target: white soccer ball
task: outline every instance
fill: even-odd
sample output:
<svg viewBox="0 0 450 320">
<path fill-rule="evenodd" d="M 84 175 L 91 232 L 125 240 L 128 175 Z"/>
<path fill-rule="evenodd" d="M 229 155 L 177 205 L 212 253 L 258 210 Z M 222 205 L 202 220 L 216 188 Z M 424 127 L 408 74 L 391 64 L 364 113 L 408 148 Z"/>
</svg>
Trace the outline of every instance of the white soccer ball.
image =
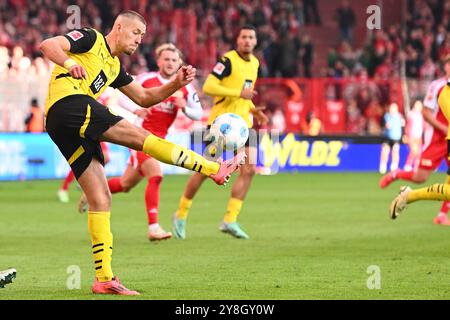
<svg viewBox="0 0 450 320">
<path fill-rule="evenodd" d="M 249 136 L 249 130 L 247 124 L 242 117 L 236 114 L 232 113 L 226 113 L 222 114 L 215 119 L 211 126 L 211 130 L 214 140 L 218 139 L 220 145 L 222 145 L 225 150 L 238 150 L 244 146 Z"/>
</svg>

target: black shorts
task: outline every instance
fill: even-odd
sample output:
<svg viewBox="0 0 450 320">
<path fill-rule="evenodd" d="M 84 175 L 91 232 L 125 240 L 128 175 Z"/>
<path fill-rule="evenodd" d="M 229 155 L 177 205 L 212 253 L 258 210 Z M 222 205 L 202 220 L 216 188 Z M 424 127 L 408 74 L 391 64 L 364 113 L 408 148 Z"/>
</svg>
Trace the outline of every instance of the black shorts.
<svg viewBox="0 0 450 320">
<path fill-rule="evenodd" d="M 210 130 L 210 126 L 209 124 L 203 134 L 203 141 L 205 148 L 203 153 L 204 157 L 211 160 L 215 160 L 221 156 L 222 158 L 223 150 L 218 150 L 217 146 L 217 142 L 211 139 Z M 249 136 L 244 146 L 245 147 L 252 147 L 257 148 L 257 139 L 258 139 L 256 130 L 249 128 Z"/>
<path fill-rule="evenodd" d="M 89 165 L 94 157 L 99 160 L 102 165 L 104 165 L 104 159 L 99 140 L 99 137 L 107 130 L 118 122 L 124 118 L 112 114 L 107 107 L 104 106 L 91 97 L 86 95 L 71 95 L 58 100 L 49 110 L 46 117 L 46 130 L 53 141 L 57 146 L 70 165 L 76 178 L 79 178 Z"/>
<path fill-rule="evenodd" d="M 386 137 L 383 142 L 383 143 L 388 145 L 392 148 L 395 144 L 400 144 L 401 140 L 397 140 L 391 139 Z"/>
</svg>

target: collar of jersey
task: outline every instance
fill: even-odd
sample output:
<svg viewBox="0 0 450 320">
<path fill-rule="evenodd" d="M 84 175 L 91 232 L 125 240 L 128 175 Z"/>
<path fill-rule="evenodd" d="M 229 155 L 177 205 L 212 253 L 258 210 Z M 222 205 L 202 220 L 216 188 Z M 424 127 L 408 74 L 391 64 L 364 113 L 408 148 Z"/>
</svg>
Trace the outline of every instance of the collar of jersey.
<svg viewBox="0 0 450 320">
<path fill-rule="evenodd" d="M 114 58 L 112 55 L 111 49 L 110 48 L 104 35 L 102 33 L 102 36 L 106 45 L 106 47 L 108 51 L 110 54 L 110 56 Z"/>
<path fill-rule="evenodd" d="M 234 50 L 239 57 L 246 62 L 250 62 L 251 61 L 251 57 L 249 60 L 247 60 L 239 54 L 239 53 L 236 49 Z"/>
</svg>

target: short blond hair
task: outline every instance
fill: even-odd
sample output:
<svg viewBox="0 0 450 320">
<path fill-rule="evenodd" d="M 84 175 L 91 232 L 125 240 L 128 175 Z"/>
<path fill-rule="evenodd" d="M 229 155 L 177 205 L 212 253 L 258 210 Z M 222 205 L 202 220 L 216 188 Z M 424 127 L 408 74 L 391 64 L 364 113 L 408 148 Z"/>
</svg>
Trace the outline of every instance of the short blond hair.
<svg viewBox="0 0 450 320">
<path fill-rule="evenodd" d="M 122 12 L 117 16 L 120 17 L 126 17 L 130 19 L 136 19 L 143 23 L 145 25 L 147 25 L 147 22 L 146 22 L 144 17 L 140 14 L 135 11 L 131 10 L 127 10 Z"/>
<path fill-rule="evenodd" d="M 180 63 L 182 62 L 183 56 L 180 50 L 172 43 L 165 43 L 158 46 L 155 51 L 156 57 L 159 58 L 163 51 L 170 51 L 174 52 L 178 54 L 180 59 Z"/>
</svg>

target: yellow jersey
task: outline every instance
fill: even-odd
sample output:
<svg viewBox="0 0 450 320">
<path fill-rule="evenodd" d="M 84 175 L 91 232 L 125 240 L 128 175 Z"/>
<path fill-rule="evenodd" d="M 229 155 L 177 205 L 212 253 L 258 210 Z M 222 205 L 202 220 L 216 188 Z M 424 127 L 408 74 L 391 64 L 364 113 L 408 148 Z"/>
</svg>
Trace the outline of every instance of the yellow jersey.
<svg viewBox="0 0 450 320">
<path fill-rule="evenodd" d="M 126 85 L 133 81 L 133 78 L 125 72 L 117 56 L 113 56 L 104 36 L 99 32 L 91 28 L 75 29 L 64 36 L 69 40 L 71 47 L 67 55 L 74 60 L 86 70 L 86 78 L 78 79 L 72 78 L 68 72 L 68 70 L 56 64 L 51 75 L 45 109 L 45 114 L 59 100 L 67 96 L 80 94 L 90 96 L 97 99 L 105 89 L 109 86 L 116 88 Z"/>
<path fill-rule="evenodd" d="M 236 50 L 231 50 L 224 55 L 217 63 L 208 77 L 203 87 L 204 92 L 209 95 L 214 96 L 214 104 L 208 120 L 208 125 L 212 124 L 216 117 L 224 113 L 234 113 L 240 115 L 246 122 L 250 129 L 253 124 L 253 120 L 250 111 L 255 106 L 251 100 L 241 98 L 240 95 L 244 88 L 249 88 L 253 89 L 258 76 L 259 62 L 255 56 L 251 55 L 249 60 L 243 59 Z"/>
</svg>

